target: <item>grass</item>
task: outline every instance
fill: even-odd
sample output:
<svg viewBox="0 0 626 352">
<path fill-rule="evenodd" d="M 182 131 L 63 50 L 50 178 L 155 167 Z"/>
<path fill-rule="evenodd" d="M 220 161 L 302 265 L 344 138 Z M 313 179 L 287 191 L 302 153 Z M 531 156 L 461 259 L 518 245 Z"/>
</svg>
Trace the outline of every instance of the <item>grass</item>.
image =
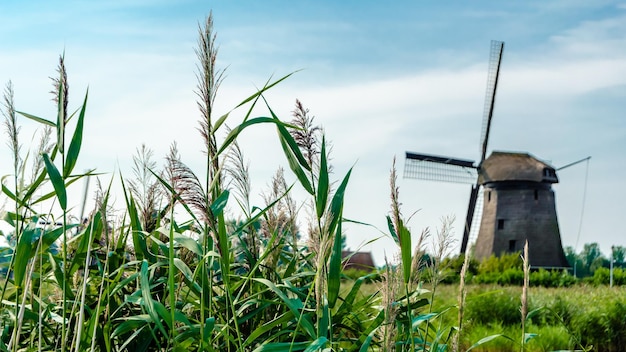
<svg viewBox="0 0 626 352">
<path fill-rule="evenodd" d="M 326 138 L 302 102 L 296 101 L 291 121 L 276 116 L 264 94 L 277 86 L 291 74 L 269 81 L 221 116 L 212 110 L 225 72 L 216 66 L 217 48 L 212 15 L 199 27 L 197 43 L 199 131 L 203 138 L 204 164 L 198 171 L 186 166 L 173 143 L 164 166 L 159 169 L 148 146 L 138 147 L 132 176 L 112 175 L 105 186 L 98 181 L 96 205 L 85 219 L 72 217 L 67 195 L 77 191 L 76 182 L 96 175 L 95 170 L 79 173 L 74 171 L 82 144 L 90 141 L 82 132 L 87 119 L 87 92 L 76 107 L 71 107 L 67 72 L 62 55 L 53 87 L 56 119 L 48 119 L 15 110 L 12 85 L 6 87 L 3 103 L 5 128 L 14 162 L 2 184 L 5 206 L 3 219 L 13 230 L 6 234 L 10 246 L 0 249 L 4 281 L 0 282 L 0 351 L 319 351 L 455 351 L 471 349 L 510 348 L 533 351 L 564 343 L 548 334 L 566 328 L 571 337 L 568 346 L 621 346 L 620 330 L 611 331 L 607 341 L 596 342 L 597 333 L 608 326 L 619 326 L 624 300 L 599 298 L 616 313 L 591 312 L 561 296 L 543 303 L 535 298 L 551 296 L 507 288 L 497 303 L 486 300 L 498 296 L 469 285 L 467 299 L 453 287 L 441 285 L 444 259 L 452 246 L 449 220 L 436 232 L 433 253 L 424 261 L 430 231 L 423 231 L 415 245 L 401 210 L 394 161 L 390 174 L 391 203 L 387 234 L 396 242 L 398 257 L 389 259 L 382 273 L 346 281 L 342 255 L 343 205 L 352 170 L 334 180 Z M 261 205 L 250 205 L 250 174 L 237 138 L 258 123 L 273 125 L 289 170 L 277 170 Z M 20 143 L 18 116 L 41 124 L 41 142 L 24 152 Z M 109 202 L 113 183 L 121 184 L 125 208 L 113 211 Z M 489 321 L 489 314 L 479 319 L 483 303 L 501 309 L 500 319 L 510 315 L 511 320 Z M 300 202 L 292 198 L 293 187 L 304 189 L 308 198 Z M 547 334 L 530 340 L 514 338 L 536 330 Z M 226 218 L 227 208 L 240 209 L 240 218 Z M 293 186 L 286 183 L 284 172 L 290 172 L 297 181 Z M 543 304 L 559 314 L 533 309 Z M 524 291 L 528 288 L 528 271 L 524 272 Z"/>
</svg>

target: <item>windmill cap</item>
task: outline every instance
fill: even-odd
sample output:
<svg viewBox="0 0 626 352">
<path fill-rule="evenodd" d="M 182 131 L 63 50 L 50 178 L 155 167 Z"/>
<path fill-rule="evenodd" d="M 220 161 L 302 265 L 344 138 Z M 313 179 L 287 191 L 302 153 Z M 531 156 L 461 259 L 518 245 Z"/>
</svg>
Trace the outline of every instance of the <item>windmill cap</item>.
<svg viewBox="0 0 626 352">
<path fill-rule="evenodd" d="M 494 151 L 488 158 L 484 160 L 479 169 L 479 184 L 484 184 L 494 182 L 520 181 L 527 182 L 550 183 L 558 183 L 556 172 L 554 167 L 538 159 L 529 153 Z"/>
</svg>

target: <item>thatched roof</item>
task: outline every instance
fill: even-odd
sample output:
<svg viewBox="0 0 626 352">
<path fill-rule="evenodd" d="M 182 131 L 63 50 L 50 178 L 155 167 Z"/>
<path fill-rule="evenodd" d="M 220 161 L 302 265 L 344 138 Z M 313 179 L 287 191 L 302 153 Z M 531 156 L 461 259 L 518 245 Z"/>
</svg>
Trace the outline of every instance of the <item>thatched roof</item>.
<svg viewBox="0 0 626 352">
<path fill-rule="evenodd" d="M 479 171 L 479 183 L 482 184 L 493 182 L 518 181 L 538 182 L 549 183 L 558 183 L 555 168 L 527 153 L 494 151 L 481 165 Z"/>
<path fill-rule="evenodd" d="M 342 251 L 342 258 L 350 257 L 349 258 L 345 266 L 346 269 L 354 269 L 363 270 L 369 272 L 373 271 L 375 268 L 375 266 L 371 252 L 360 252 Z"/>
</svg>

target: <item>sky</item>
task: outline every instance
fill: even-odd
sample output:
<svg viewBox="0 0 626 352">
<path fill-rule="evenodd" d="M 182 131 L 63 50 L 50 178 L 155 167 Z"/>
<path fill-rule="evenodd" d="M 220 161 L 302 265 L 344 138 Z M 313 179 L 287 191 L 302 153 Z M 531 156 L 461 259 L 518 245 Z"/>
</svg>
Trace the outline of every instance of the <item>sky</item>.
<svg viewBox="0 0 626 352">
<path fill-rule="evenodd" d="M 353 166 L 343 216 L 373 225 L 346 227 L 347 244 L 352 250 L 380 236 L 361 250 L 372 251 L 378 265 L 398 251 L 387 233 L 385 216 L 389 213 L 389 173 L 395 156 L 398 173 L 402 175 L 405 151 L 443 155 L 472 160 L 478 159 L 490 40 L 506 42 L 488 150 L 525 151 L 557 167 L 591 156 L 591 160 L 558 172 L 560 182 L 554 186 L 562 243 L 580 251 L 585 243 L 598 242 L 606 255 L 612 245 L 626 245 L 624 222 L 626 215 L 626 155 L 626 2 L 573 0 L 508 2 L 478 1 L 419 2 L 415 1 L 120 1 L 6 1 L 0 4 L 0 83 L 13 81 L 16 109 L 53 120 L 57 115 L 49 93 L 59 57 L 64 52 L 70 88 L 70 107 L 78 108 L 88 88 L 89 92 L 84 142 L 76 170 L 96 168 L 105 184 L 119 172 L 130 178 L 133 153 L 145 142 L 160 163 L 175 140 L 184 162 L 196 170 L 202 170 L 202 140 L 196 129 L 200 116 L 195 103 L 196 61 L 194 50 L 199 25 L 212 10 L 219 47 L 218 66 L 226 69 L 226 77 L 218 94 L 216 110 L 224 114 L 268 80 L 298 71 L 265 95 L 270 105 L 282 119 L 289 120 L 297 98 L 308 108 L 332 145 L 333 180 L 340 180 Z M 460 243 L 470 186 L 398 178 L 402 209 L 415 238 L 427 227 L 435 235 L 445 217 L 455 218 L 452 234 Z M 262 205 L 261 195 L 278 167 L 288 168 L 272 126 L 263 126 L 245 131 L 240 141 L 252 175 L 253 204 Z M 35 123 L 21 118 L 24 149 L 35 139 Z M 9 148 L 0 153 L 0 165 L 11 165 Z M 80 199 L 81 186 L 70 189 L 70 199 Z M 304 192 L 297 188 L 294 195 L 304 202 Z M 228 122 L 234 126 L 241 117 L 240 112 Z M 288 183 L 296 178 L 287 172 Z M 121 196 L 116 205 L 124 207 Z M 10 174 L 8 166 L 0 174 Z"/>
</svg>

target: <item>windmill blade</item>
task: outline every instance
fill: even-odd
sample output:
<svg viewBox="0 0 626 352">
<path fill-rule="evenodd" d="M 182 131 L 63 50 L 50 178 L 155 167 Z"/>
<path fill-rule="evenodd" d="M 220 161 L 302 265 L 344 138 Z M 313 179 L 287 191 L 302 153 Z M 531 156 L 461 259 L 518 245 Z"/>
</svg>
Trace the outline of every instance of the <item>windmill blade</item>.
<svg viewBox="0 0 626 352">
<path fill-rule="evenodd" d="M 479 191 L 482 188 L 478 185 L 473 185 L 470 194 L 464 229 L 461 244 L 460 254 L 465 254 L 469 240 L 470 234 L 474 226 L 473 220 L 475 213 Z"/>
<path fill-rule="evenodd" d="M 476 183 L 477 175 L 476 168 L 473 161 L 439 156 L 406 152 L 406 157 L 404 171 L 404 178 L 409 178 L 425 180 L 472 184 Z"/>
<path fill-rule="evenodd" d="M 491 45 L 486 94 L 481 135 L 481 156 L 480 163 L 485 160 L 487 149 L 489 135 L 493 113 L 495 101 L 496 92 L 504 46 L 504 42 L 491 40 Z"/>
<path fill-rule="evenodd" d="M 472 245 L 476 240 L 480 231 L 483 210 L 484 196 L 484 187 L 479 185 L 473 187 L 470 196 L 463 234 L 463 239 L 462 237 L 460 254 L 465 254 L 467 250 L 468 246 Z"/>
</svg>

